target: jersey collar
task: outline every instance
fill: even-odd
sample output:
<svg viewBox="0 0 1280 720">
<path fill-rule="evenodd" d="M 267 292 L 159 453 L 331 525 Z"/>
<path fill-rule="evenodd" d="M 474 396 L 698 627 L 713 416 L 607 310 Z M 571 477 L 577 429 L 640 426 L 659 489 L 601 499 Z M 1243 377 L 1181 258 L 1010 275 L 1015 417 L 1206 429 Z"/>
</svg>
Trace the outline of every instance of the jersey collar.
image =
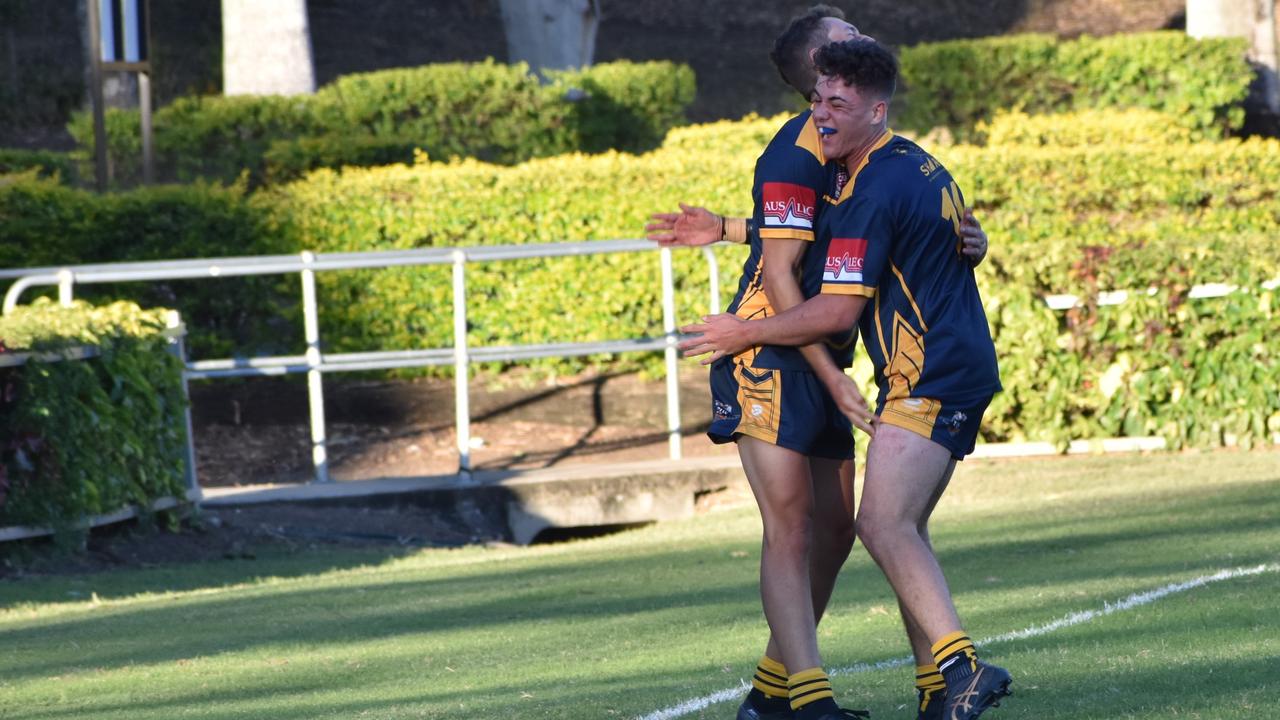
<svg viewBox="0 0 1280 720">
<path fill-rule="evenodd" d="M 849 169 L 849 179 L 845 184 L 834 204 L 839 204 L 852 196 L 855 183 L 859 174 L 867 165 L 874 154 L 890 142 L 894 136 L 893 130 L 887 129 L 860 161 L 856 167 Z"/>
</svg>

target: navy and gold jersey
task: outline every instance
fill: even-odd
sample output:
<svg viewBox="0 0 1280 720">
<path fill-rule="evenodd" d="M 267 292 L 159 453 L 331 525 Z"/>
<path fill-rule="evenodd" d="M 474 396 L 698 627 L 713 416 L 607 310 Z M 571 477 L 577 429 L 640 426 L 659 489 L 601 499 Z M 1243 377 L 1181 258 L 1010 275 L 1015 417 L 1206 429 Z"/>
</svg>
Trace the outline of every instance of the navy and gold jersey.
<svg viewBox="0 0 1280 720">
<path fill-rule="evenodd" d="M 819 236 L 829 238 L 822 293 L 863 295 L 870 298 L 860 320 L 861 335 L 876 372 L 881 404 L 902 398 L 956 401 L 990 396 L 1001 389 L 995 351 L 970 262 L 961 252 L 960 230 L 965 207 L 963 195 L 948 170 L 916 144 L 887 131 L 859 167 L 849 169 L 850 177 L 836 198 L 829 197 L 820 217 Z"/>
<path fill-rule="evenodd" d="M 765 291 L 763 272 L 763 242 L 772 239 L 802 240 L 808 243 L 800 262 L 799 286 L 805 299 L 819 294 L 827 255 L 825 240 L 816 240 L 815 227 L 822 191 L 830 185 L 835 167 L 825 162 L 817 129 L 806 111 L 785 123 L 756 162 L 752 192 L 755 224 L 760 237 L 751 239 L 750 255 L 744 265 L 739 288 L 727 311 L 747 319 L 765 318 L 777 314 Z M 761 346 L 746 350 L 744 361 L 757 368 L 808 371 L 812 370 L 797 348 L 781 346 Z M 829 341 L 828 346 L 838 367 L 847 367 L 851 364 L 855 335 L 847 334 Z"/>
</svg>

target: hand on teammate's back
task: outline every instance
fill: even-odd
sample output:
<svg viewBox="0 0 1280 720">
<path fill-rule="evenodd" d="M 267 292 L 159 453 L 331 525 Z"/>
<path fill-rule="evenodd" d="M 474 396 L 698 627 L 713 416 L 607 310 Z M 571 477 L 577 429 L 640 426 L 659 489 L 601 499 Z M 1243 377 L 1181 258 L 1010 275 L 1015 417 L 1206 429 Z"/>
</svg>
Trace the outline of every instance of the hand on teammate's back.
<svg viewBox="0 0 1280 720">
<path fill-rule="evenodd" d="M 645 226 L 646 237 L 664 247 L 685 246 L 704 246 L 720 240 L 723 232 L 723 219 L 705 208 L 679 203 L 680 213 L 656 213 L 650 216 L 653 221 Z"/>
<path fill-rule="evenodd" d="M 964 215 L 961 226 L 962 253 L 966 256 L 974 267 L 978 266 L 985 258 L 988 248 L 988 239 L 980 224 L 971 210 L 966 209 Z"/>
</svg>

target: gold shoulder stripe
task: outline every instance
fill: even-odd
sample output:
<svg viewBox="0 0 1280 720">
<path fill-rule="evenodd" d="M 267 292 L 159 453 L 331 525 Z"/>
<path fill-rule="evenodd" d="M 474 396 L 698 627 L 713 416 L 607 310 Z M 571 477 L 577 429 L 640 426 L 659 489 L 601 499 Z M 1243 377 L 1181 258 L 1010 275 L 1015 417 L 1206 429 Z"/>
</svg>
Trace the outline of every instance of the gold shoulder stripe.
<svg viewBox="0 0 1280 720">
<path fill-rule="evenodd" d="M 788 228 L 779 228 L 773 229 L 767 228 L 759 230 L 759 234 L 762 240 L 773 239 L 791 239 L 807 241 L 814 241 L 814 235 L 812 231 L 801 230 Z"/>
<path fill-rule="evenodd" d="M 876 289 L 872 287 L 839 283 L 824 283 L 821 288 L 821 294 L 844 295 L 856 295 L 870 298 L 875 295 Z"/>
<path fill-rule="evenodd" d="M 812 154 L 819 163 L 825 165 L 826 161 L 822 148 L 819 134 L 811 114 L 800 131 L 796 139 L 795 146 L 804 150 Z"/>
</svg>

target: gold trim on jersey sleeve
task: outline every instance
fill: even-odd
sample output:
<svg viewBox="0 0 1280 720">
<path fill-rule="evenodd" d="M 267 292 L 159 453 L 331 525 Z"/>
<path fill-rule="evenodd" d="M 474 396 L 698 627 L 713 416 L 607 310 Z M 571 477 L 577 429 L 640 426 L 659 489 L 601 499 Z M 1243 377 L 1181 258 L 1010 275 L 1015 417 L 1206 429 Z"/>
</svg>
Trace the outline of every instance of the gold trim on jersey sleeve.
<svg viewBox="0 0 1280 720">
<path fill-rule="evenodd" d="M 803 230 L 788 228 L 760 228 L 758 232 L 762 240 L 775 239 L 790 239 L 808 241 L 810 242 L 814 240 L 814 232 L 807 230 Z"/>
<path fill-rule="evenodd" d="M 876 295 L 876 288 L 862 285 L 857 285 L 841 283 L 823 283 L 821 287 L 821 294 L 841 295 L 853 295 L 866 297 L 870 298 Z"/>
</svg>

